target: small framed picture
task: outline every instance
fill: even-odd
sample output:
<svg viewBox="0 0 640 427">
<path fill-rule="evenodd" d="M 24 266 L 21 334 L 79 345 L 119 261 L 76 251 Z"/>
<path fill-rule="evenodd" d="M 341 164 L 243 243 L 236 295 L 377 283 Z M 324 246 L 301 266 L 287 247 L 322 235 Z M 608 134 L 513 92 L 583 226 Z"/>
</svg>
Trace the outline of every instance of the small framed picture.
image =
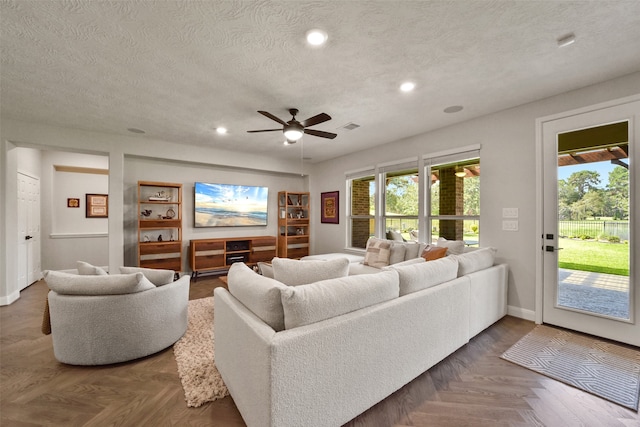
<svg viewBox="0 0 640 427">
<path fill-rule="evenodd" d="M 108 218 L 108 194 L 86 194 L 86 218 Z"/>
<path fill-rule="evenodd" d="M 79 208 L 80 206 L 80 199 L 78 198 L 67 198 L 67 207 L 70 208 Z"/>
<path fill-rule="evenodd" d="M 326 223 L 339 224 L 339 191 L 329 192 L 321 193 L 321 222 Z"/>
</svg>

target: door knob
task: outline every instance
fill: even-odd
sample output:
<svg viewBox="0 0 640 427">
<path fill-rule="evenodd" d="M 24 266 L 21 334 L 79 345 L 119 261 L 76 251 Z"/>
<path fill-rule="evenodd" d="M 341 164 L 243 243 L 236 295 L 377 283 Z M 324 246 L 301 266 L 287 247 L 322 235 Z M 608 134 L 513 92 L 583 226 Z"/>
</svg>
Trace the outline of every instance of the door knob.
<svg viewBox="0 0 640 427">
<path fill-rule="evenodd" d="M 33 238 L 33 236 L 31 236 L 27 235 L 26 237 L 25 235 L 25 240 L 29 240 Z"/>
<path fill-rule="evenodd" d="M 551 246 L 545 246 L 545 251 L 550 252 L 558 251 L 564 249 L 562 248 L 558 248 Z"/>
</svg>

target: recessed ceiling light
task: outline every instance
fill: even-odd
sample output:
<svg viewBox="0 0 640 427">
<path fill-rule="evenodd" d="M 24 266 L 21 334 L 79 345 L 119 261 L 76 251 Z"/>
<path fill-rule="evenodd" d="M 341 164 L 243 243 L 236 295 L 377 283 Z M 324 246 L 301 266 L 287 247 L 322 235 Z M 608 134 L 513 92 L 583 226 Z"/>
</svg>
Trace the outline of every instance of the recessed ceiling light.
<svg viewBox="0 0 640 427">
<path fill-rule="evenodd" d="M 557 39 L 558 48 L 559 47 L 565 47 L 570 45 L 574 43 L 575 41 L 575 35 L 572 33 L 570 33 Z"/>
<path fill-rule="evenodd" d="M 448 107 L 443 110 L 446 113 L 456 113 L 463 110 L 463 106 L 455 105 L 457 106 L 452 106 Z"/>
<path fill-rule="evenodd" d="M 134 128 L 128 128 L 127 130 L 130 132 L 138 134 L 144 134 L 145 132 L 145 131 L 140 129 Z"/>
<path fill-rule="evenodd" d="M 220 134 L 225 134 L 227 133 L 227 129 L 223 127 L 217 127 L 216 130 L 217 133 Z"/>
<path fill-rule="evenodd" d="M 325 31 L 318 29 L 314 29 L 306 32 L 306 39 L 309 44 L 313 46 L 321 46 L 327 41 L 328 37 L 327 33 Z"/>
<path fill-rule="evenodd" d="M 409 92 L 413 91 L 415 87 L 415 83 L 411 82 L 405 82 L 401 84 L 400 89 L 401 91 L 405 92 Z"/>
</svg>

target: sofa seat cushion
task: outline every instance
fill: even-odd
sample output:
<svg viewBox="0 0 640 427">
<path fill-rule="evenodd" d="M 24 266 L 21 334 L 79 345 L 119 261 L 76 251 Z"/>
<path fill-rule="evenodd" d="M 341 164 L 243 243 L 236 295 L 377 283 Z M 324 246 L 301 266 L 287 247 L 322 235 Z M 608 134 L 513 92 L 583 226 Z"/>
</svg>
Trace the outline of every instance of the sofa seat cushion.
<svg viewBox="0 0 640 427">
<path fill-rule="evenodd" d="M 370 274 L 375 274 L 381 272 L 381 269 L 379 268 L 369 266 L 362 263 L 351 263 L 349 266 L 349 276 L 355 275 Z"/>
<path fill-rule="evenodd" d="M 281 299 L 281 290 L 287 288 L 287 286 L 271 278 L 256 273 L 250 268 L 243 263 L 239 262 L 231 265 L 227 276 L 229 292 L 258 317 L 276 331 L 280 331 L 284 329 L 284 314 Z"/>
<path fill-rule="evenodd" d="M 491 267 L 494 265 L 496 249 L 492 247 L 488 247 L 484 248 L 480 248 L 474 251 L 453 256 L 458 260 L 458 270 L 457 275 L 460 277 L 481 270 Z"/>
<path fill-rule="evenodd" d="M 399 297 L 399 286 L 398 273 L 394 271 L 383 271 L 378 274 L 370 275 L 357 275 L 322 281 L 294 287 L 288 287 L 281 292 L 282 305 L 284 310 L 285 328 L 290 329 L 310 324 L 338 316 Z"/>
<path fill-rule="evenodd" d="M 429 288 L 454 279 L 457 277 L 458 269 L 458 260 L 450 257 L 446 257 L 434 261 L 418 263 L 412 265 L 398 266 L 390 266 L 389 268 L 397 271 L 399 275 L 399 292 L 401 296 Z"/>
<path fill-rule="evenodd" d="M 345 253 L 327 253 L 323 254 L 310 255 L 299 258 L 304 261 L 313 260 L 330 260 L 338 258 L 347 258 L 350 263 L 360 263 L 364 261 L 364 256 L 360 255 Z"/>
<path fill-rule="evenodd" d="M 44 276 L 46 283 L 51 290 L 59 294 L 91 296 L 98 295 L 120 295 L 140 292 L 156 288 L 142 273 L 111 275 L 80 275 L 72 274 L 56 271 L 45 271 Z"/>
<path fill-rule="evenodd" d="M 349 260 L 346 258 L 338 258 L 325 261 L 321 260 L 317 261 L 304 261 L 277 257 L 272 260 L 274 279 L 286 285 L 295 286 L 312 283 L 318 281 L 342 277 L 346 277 L 349 272 Z"/>
<path fill-rule="evenodd" d="M 175 273 L 173 270 L 156 269 L 135 267 L 129 267 L 123 266 L 119 268 L 121 274 L 129 274 L 141 272 L 148 280 L 156 286 L 160 286 L 172 283 L 174 281 Z"/>
</svg>

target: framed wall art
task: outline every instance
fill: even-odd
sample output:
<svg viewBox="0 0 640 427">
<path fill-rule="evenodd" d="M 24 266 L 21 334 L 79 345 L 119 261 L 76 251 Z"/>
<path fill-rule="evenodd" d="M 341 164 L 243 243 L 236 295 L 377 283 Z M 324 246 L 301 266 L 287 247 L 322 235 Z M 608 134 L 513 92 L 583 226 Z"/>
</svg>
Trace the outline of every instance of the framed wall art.
<svg viewBox="0 0 640 427">
<path fill-rule="evenodd" d="M 86 194 L 86 218 L 108 218 L 108 194 Z"/>
<path fill-rule="evenodd" d="M 327 192 L 321 193 L 321 222 L 326 223 L 339 224 L 339 191 L 334 191 L 332 192 Z"/>
<path fill-rule="evenodd" d="M 80 199 L 78 198 L 67 198 L 67 207 L 70 208 L 79 208 L 80 206 Z"/>
</svg>

